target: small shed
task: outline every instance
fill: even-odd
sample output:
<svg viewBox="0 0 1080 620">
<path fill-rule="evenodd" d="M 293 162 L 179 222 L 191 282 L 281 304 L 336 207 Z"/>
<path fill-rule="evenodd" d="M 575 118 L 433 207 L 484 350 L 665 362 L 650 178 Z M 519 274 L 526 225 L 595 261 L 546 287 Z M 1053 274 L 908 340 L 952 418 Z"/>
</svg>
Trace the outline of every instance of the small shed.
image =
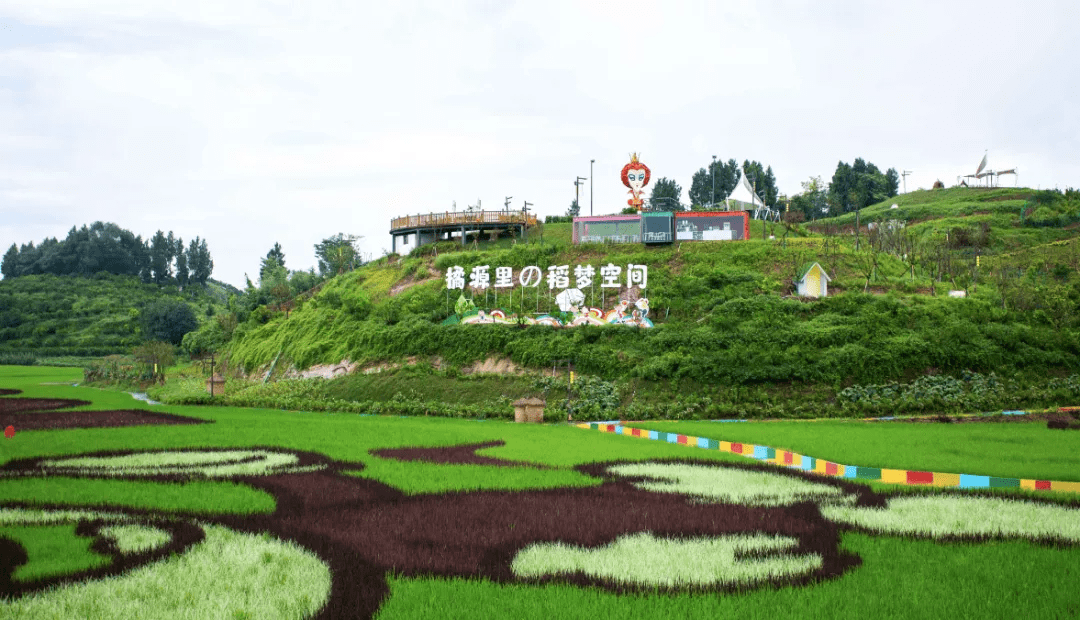
<svg viewBox="0 0 1080 620">
<path fill-rule="evenodd" d="M 797 291 L 800 296 L 811 297 L 827 297 L 827 283 L 832 280 L 818 262 L 812 262 L 805 266 L 801 271 L 802 275 L 800 279 L 796 281 Z"/>
<path fill-rule="evenodd" d="M 224 395 L 224 390 L 225 380 L 223 376 L 218 373 L 214 373 L 207 381 L 207 392 L 213 397 Z"/>
<path fill-rule="evenodd" d="M 543 420 L 543 413 L 546 401 L 542 399 L 534 397 L 520 399 L 514 402 L 515 412 L 515 423 L 530 422 L 541 423 Z"/>
</svg>

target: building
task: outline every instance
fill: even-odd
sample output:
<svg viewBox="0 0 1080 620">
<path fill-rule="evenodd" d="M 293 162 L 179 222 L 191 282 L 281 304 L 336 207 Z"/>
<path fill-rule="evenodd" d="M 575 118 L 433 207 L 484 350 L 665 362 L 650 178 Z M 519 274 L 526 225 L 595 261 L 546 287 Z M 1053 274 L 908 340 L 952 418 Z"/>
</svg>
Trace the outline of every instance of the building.
<svg viewBox="0 0 1080 620">
<path fill-rule="evenodd" d="M 814 262 L 805 266 L 801 271 L 802 275 L 800 279 L 796 281 L 797 292 L 800 296 L 817 298 L 827 296 L 827 283 L 832 280 L 818 262 Z"/>
<path fill-rule="evenodd" d="M 639 214 L 575 217 L 572 226 L 572 240 L 574 244 L 603 242 L 610 243 L 631 243 L 662 244 L 686 241 L 723 241 L 744 240 L 749 238 L 749 214 L 744 211 L 708 211 L 660 212 L 645 211 Z"/>
</svg>

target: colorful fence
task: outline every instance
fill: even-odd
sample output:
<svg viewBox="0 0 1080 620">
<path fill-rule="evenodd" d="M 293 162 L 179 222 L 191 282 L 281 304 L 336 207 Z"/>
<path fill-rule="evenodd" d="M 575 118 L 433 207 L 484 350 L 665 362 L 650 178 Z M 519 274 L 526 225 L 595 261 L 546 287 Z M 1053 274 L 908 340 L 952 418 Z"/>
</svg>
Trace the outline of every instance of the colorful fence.
<svg viewBox="0 0 1080 620">
<path fill-rule="evenodd" d="M 822 475 L 894 484 L 972 489 L 1001 488 L 1012 488 L 1080 493 L 1080 482 L 1068 482 L 918 471 L 865 467 L 840 464 L 788 451 L 765 446 L 712 439 L 629 427 L 608 423 L 584 423 L 575 425 L 579 428 L 692 446 L 740 455 L 767 463 L 789 467 Z"/>
</svg>

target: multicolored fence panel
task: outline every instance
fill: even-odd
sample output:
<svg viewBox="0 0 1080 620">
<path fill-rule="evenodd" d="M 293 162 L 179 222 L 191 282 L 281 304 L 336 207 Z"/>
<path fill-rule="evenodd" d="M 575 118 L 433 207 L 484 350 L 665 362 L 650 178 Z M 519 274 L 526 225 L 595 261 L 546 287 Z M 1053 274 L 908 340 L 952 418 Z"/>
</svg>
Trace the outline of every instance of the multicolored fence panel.
<svg viewBox="0 0 1080 620">
<path fill-rule="evenodd" d="M 575 425 L 579 428 L 691 446 L 736 454 L 771 464 L 784 466 L 822 475 L 894 484 L 918 486 L 951 487 L 970 489 L 1003 488 L 1017 488 L 1035 491 L 1040 490 L 1080 493 L 1080 482 L 1070 482 L 1013 478 L 866 467 L 841 464 L 767 446 L 725 441 L 666 432 L 627 427 L 617 423 L 584 423 Z"/>
</svg>

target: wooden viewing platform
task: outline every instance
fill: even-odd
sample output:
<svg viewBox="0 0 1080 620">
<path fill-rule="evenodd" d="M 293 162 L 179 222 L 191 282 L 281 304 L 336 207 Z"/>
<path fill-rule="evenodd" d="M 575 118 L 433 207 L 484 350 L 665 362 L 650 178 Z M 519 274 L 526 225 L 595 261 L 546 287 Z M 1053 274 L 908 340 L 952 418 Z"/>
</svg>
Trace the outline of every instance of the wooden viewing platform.
<svg viewBox="0 0 1080 620">
<path fill-rule="evenodd" d="M 466 243 L 467 233 L 488 231 L 517 230 L 522 236 L 528 227 L 536 226 L 538 218 L 523 211 L 501 210 L 499 211 L 474 211 L 433 213 L 393 218 L 391 221 L 392 251 L 396 253 L 396 246 L 399 236 L 407 239 L 409 235 L 416 234 L 417 246 L 442 240 L 450 239 L 454 232 L 460 232 L 462 245 Z"/>
</svg>

